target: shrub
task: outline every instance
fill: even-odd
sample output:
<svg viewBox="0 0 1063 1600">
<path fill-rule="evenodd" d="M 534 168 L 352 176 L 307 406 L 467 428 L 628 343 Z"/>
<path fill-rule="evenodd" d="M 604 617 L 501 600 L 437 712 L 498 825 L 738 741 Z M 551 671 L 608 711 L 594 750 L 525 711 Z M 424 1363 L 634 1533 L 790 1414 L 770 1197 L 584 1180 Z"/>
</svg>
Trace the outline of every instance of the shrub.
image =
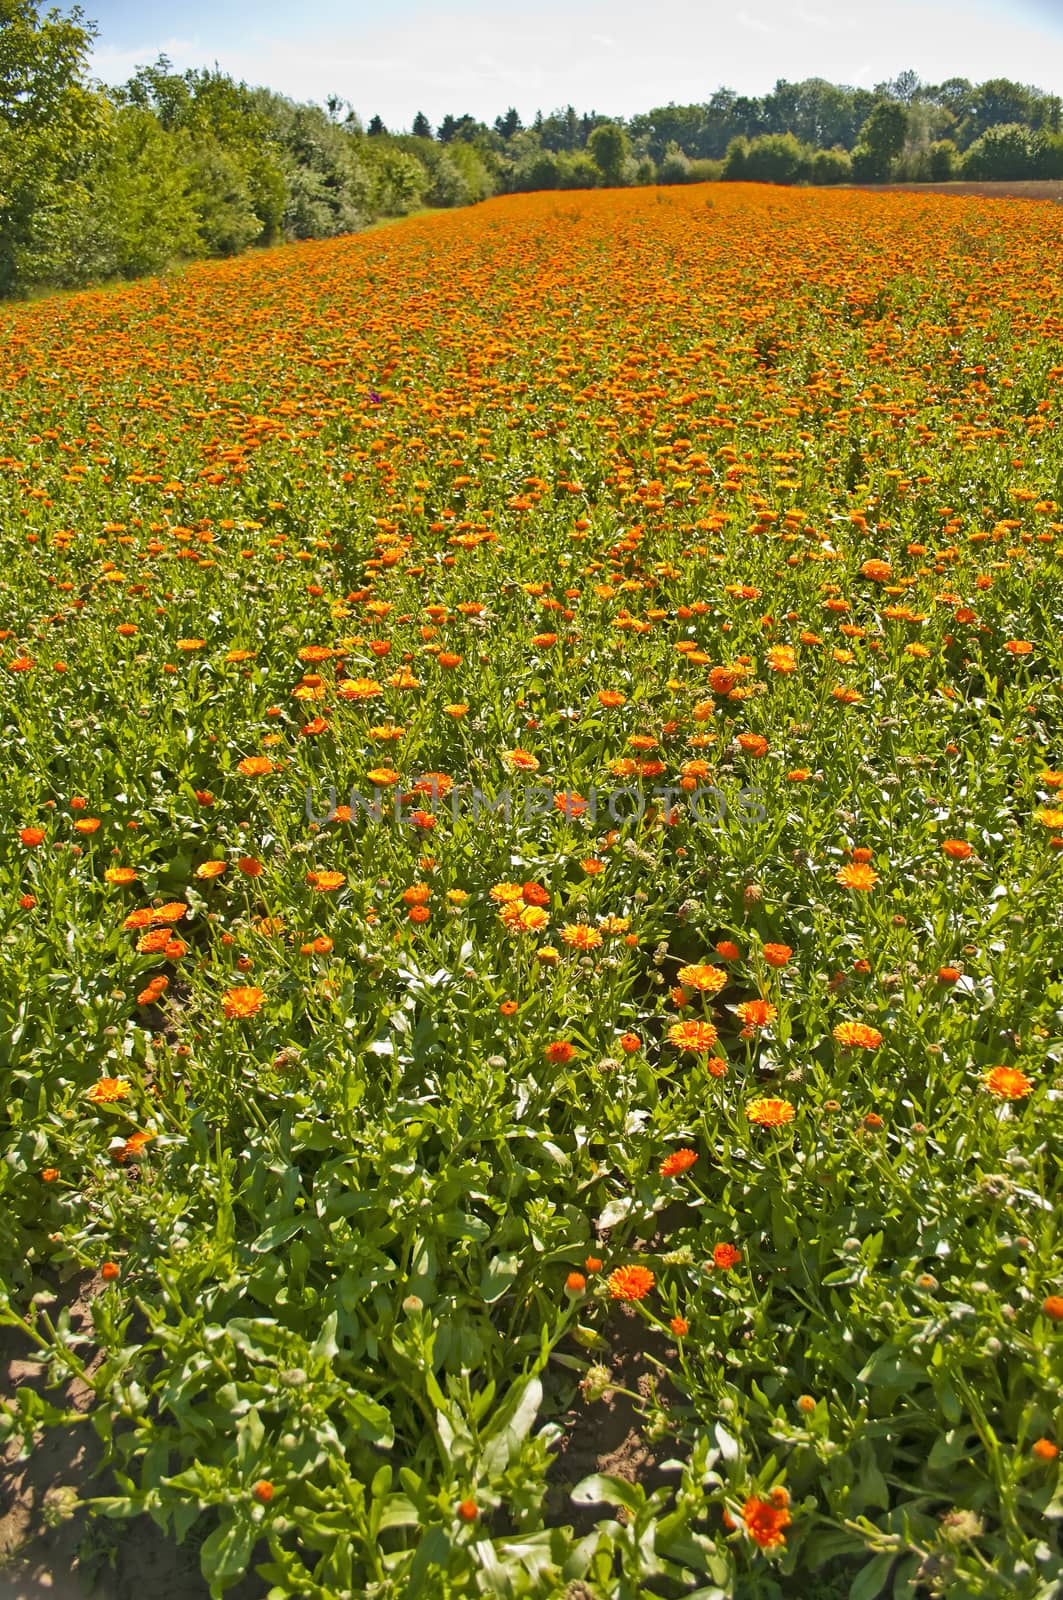
<svg viewBox="0 0 1063 1600">
<path fill-rule="evenodd" d="M 812 159 L 810 174 L 813 185 L 822 186 L 847 183 L 852 177 L 852 162 L 848 152 L 839 147 L 833 149 L 817 151 Z"/>
</svg>

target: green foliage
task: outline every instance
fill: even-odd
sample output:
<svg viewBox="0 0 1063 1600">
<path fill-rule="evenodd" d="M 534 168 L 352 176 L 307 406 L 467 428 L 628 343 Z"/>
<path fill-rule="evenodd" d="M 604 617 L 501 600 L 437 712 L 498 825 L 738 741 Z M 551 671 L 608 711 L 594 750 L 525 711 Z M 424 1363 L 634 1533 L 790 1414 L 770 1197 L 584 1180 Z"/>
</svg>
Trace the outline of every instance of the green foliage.
<svg viewBox="0 0 1063 1600">
<path fill-rule="evenodd" d="M 891 175 L 894 164 L 904 148 L 909 126 L 909 116 L 904 106 L 897 101 L 881 101 L 874 109 L 861 129 L 859 141 L 852 153 L 853 175 L 861 182 L 886 181 Z"/>
<path fill-rule="evenodd" d="M 852 175 L 852 162 L 848 152 L 839 148 L 828 150 L 818 150 L 811 160 L 810 177 L 811 182 L 819 187 L 850 182 Z"/>
<path fill-rule="evenodd" d="M 587 144 L 588 154 L 600 173 L 603 183 L 609 186 L 617 186 L 622 182 L 626 164 L 630 154 L 630 142 L 624 129 L 616 123 L 601 123 L 591 131 Z"/>
<path fill-rule="evenodd" d="M 965 152 L 962 161 L 962 177 L 981 181 L 999 179 L 1030 179 L 1040 175 L 1045 151 L 1045 140 L 1026 126 L 1012 123 L 989 128 Z"/>
<path fill-rule="evenodd" d="M 692 162 L 673 140 L 667 147 L 657 173 L 657 180 L 660 184 L 665 185 L 691 182 Z"/>
</svg>

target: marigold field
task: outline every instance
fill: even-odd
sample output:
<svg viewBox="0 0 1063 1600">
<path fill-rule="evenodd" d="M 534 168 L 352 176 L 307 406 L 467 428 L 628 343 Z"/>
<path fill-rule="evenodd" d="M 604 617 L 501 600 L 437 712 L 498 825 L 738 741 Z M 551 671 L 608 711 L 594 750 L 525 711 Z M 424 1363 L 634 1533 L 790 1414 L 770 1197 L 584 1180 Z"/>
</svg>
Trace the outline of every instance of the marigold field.
<svg viewBox="0 0 1063 1600">
<path fill-rule="evenodd" d="M 1063 212 L 1033 203 L 722 186 L 512 198 L 355 237 L 196 266 L 164 280 L 0 309 L 0 693 L 3 709 L 0 1258 L 6 1350 L 35 1372 L 1 1402 L 9 1459 L 64 1431 L 104 1440 L 95 1512 L 119 1522 L 145 1512 L 176 1542 L 195 1541 L 212 1596 L 247 1573 L 272 1597 L 427 1597 L 1046 1600 L 1063 1592 L 1063 1264 L 1058 1221 L 1063 1079 Z"/>
</svg>

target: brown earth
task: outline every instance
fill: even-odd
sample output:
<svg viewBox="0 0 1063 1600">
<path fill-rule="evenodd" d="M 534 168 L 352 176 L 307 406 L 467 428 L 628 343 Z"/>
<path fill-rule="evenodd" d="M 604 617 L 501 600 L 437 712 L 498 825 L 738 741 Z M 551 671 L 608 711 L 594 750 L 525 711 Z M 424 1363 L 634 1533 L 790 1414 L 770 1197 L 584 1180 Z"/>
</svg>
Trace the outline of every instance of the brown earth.
<svg viewBox="0 0 1063 1600">
<path fill-rule="evenodd" d="M 94 1519 L 81 1501 L 116 1492 L 115 1483 L 101 1466 L 102 1445 L 88 1422 L 47 1431 L 27 1458 L 20 1460 L 17 1445 L 0 1454 L 0 1600 L 146 1600 L 209 1600 L 209 1587 L 201 1576 L 195 1532 L 183 1546 L 176 1545 L 147 1516 L 126 1522 Z M 0 1394 L 10 1395 L 23 1386 L 45 1391 L 44 1370 L 23 1339 L 0 1332 Z M 91 1332 L 91 1301 L 103 1283 L 90 1279 L 68 1286 L 60 1300 L 67 1305 L 74 1331 Z M 49 1399 L 84 1414 L 92 1391 L 78 1381 L 67 1386 L 60 1401 L 52 1390 Z M 233 1600 L 262 1600 L 268 1586 L 251 1575 L 230 1592 Z"/>
<path fill-rule="evenodd" d="M 897 183 L 848 186 L 862 189 L 866 192 L 902 192 L 949 195 L 956 197 L 1015 198 L 1052 202 L 1063 205 L 1063 181 L 1047 180 L 1009 181 L 985 182 Z"/>
</svg>

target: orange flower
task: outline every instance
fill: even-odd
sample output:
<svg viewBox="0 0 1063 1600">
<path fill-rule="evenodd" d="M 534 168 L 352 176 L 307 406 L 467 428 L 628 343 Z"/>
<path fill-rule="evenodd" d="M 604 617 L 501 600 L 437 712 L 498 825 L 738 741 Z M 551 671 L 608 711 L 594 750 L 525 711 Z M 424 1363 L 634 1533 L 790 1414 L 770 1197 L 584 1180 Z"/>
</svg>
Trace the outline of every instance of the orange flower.
<svg viewBox="0 0 1063 1600">
<path fill-rule="evenodd" d="M 878 880 L 878 874 L 870 867 L 865 864 L 858 863 L 843 867 L 836 875 L 836 881 L 845 887 L 859 891 L 870 891 Z"/>
<path fill-rule="evenodd" d="M 712 1265 L 716 1269 L 723 1271 L 730 1271 L 742 1261 L 742 1252 L 730 1243 L 721 1243 L 714 1247 Z"/>
<path fill-rule="evenodd" d="M 681 967 L 677 975 L 678 981 L 684 988 L 711 995 L 718 993 L 728 983 L 728 974 L 722 969 L 706 964 L 698 964 Z"/>
<path fill-rule="evenodd" d="M 260 988 L 249 986 L 238 986 L 228 990 L 223 994 L 221 1002 L 225 1017 L 231 1019 L 248 1018 L 256 1014 L 264 1003 L 265 995 Z"/>
<path fill-rule="evenodd" d="M 615 690 L 603 690 L 598 692 L 597 699 L 602 706 L 608 708 L 615 708 L 625 705 L 627 698 L 622 692 Z"/>
<path fill-rule="evenodd" d="M 747 1119 L 753 1124 L 768 1127 L 781 1126 L 792 1121 L 795 1114 L 793 1105 L 785 1099 L 767 1097 L 754 1099 L 746 1108 Z"/>
<path fill-rule="evenodd" d="M 511 768 L 516 771 L 525 771 L 534 772 L 539 770 L 540 764 L 537 758 L 529 752 L 521 748 L 516 748 L 507 753 L 506 759 Z"/>
<path fill-rule="evenodd" d="M 209 860 L 202 863 L 196 870 L 196 877 L 205 880 L 212 880 L 220 876 L 225 872 L 227 864 L 224 860 Z"/>
<path fill-rule="evenodd" d="M 736 1007 L 737 1014 L 746 1026 L 750 1028 L 757 1028 L 766 1026 L 777 1017 L 777 1008 L 772 1004 L 762 999 L 754 999 L 741 1004 Z"/>
<path fill-rule="evenodd" d="M 45 840 L 45 829 L 34 827 L 26 827 L 20 830 L 19 836 L 22 844 L 28 848 L 36 848 Z"/>
<path fill-rule="evenodd" d="M 751 733 L 744 733 L 739 735 L 737 741 L 740 747 L 748 754 L 754 757 L 763 757 L 767 752 L 769 747 L 767 739 L 760 735 Z"/>
<path fill-rule="evenodd" d="M 103 1077 L 98 1080 L 88 1092 L 88 1097 L 94 1104 L 106 1104 L 116 1102 L 127 1098 L 130 1092 L 130 1084 L 125 1078 Z"/>
<path fill-rule="evenodd" d="M 717 1029 L 709 1022 L 697 1020 L 674 1023 L 668 1030 L 668 1040 L 681 1050 L 696 1053 L 709 1051 L 716 1044 L 718 1037 Z"/>
<path fill-rule="evenodd" d="M 596 948 L 602 944 L 602 936 L 598 929 L 582 923 L 566 924 L 560 931 L 561 940 L 568 946 L 584 951 L 588 951 Z"/>
<path fill-rule="evenodd" d="M 682 1148 L 669 1153 L 659 1165 L 659 1174 L 664 1177 L 679 1176 L 691 1168 L 697 1160 L 696 1152 L 688 1148 Z"/>
<path fill-rule="evenodd" d="M 876 1049 L 882 1042 L 882 1034 L 873 1027 L 852 1021 L 843 1021 L 833 1028 L 833 1037 L 841 1045 L 848 1048 Z"/>
<path fill-rule="evenodd" d="M 248 878 L 257 878 L 263 872 L 263 863 L 256 858 L 244 856 L 238 859 L 237 866 L 240 873 Z"/>
<path fill-rule="evenodd" d="M 133 868 L 117 866 L 106 869 L 103 875 L 106 882 L 111 884 L 122 885 L 136 881 L 137 875 Z"/>
<path fill-rule="evenodd" d="M 944 854 L 954 860 L 966 860 L 973 854 L 973 847 L 965 841 L 953 839 L 945 839 L 942 843 L 941 847 Z"/>
<path fill-rule="evenodd" d="M 1042 1302 L 1042 1311 L 1051 1321 L 1063 1321 L 1063 1296 L 1055 1295 L 1050 1295 Z"/>
<path fill-rule="evenodd" d="M 571 1271 L 567 1276 L 565 1284 L 566 1292 L 572 1295 L 580 1295 L 586 1290 L 586 1279 L 584 1275 L 575 1271 Z"/>
<path fill-rule="evenodd" d="M 790 1525 L 792 1519 L 785 1504 L 779 1505 L 754 1496 L 746 1500 L 742 1510 L 742 1516 L 746 1529 L 756 1544 L 763 1549 L 779 1548 L 785 1544 L 784 1529 Z"/>
<path fill-rule="evenodd" d="M 1058 1448 L 1053 1442 L 1046 1438 L 1040 1438 L 1031 1446 L 1031 1453 L 1044 1462 L 1055 1460 L 1059 1454 Z"/>
<path fill-rule="evenodd" d="M 275 764 L 271 758 L 263 756 L 253 756 L 242 759 L 237 765 L 237 771 L 244 776 L 263 776 L 272 773 L 275 768 Z"/>
<path fill-rule="evenodd" d="M 654 1285 L 655 1277 L 652 1271 L 639 1265 L 617 1267 L 610 1275 L 607 1281 L 610 1294 L 613 1299 L 631 1302 L 643 1300 Z"/>
<path fill-rule="evenodd" d="M 1024 1098 L 1030 1094 L 1033 1088 L 1033 1084 L 1029 1077 L 1019 1069 L 1001 1065 L 992 1068 L 983 1075 L 984 1087 L 993 1095 L 1002 1099 L 1015 1100 Z"/>
<path fill-rule="evenodd" d="M 778 943 L 768 943 L 763 946 L 763 955 L 767 964 L 775 968 L 781 968 L 787 965 L 793 954 L 792 948 L 787 945 Z"/>
<path fill-rule="evenodd" d="M 620 1049 L 626 1054 L 633 1054 L 638 1052 L 641 1047 L 641 1040 L 639 1036 L 632 1032 L 626 1032 L 620 1036 L 619 1041 Z"/>
<path fill-rule="evenodd" d="M 313 881 L 311 886 L 315 892 L 324 893 L 332 892 L 342 887 L 347 881 L 345 874 L 338 871 L 324 871 L 313 875 Z"/>
<path fill-rule="evenodd" d="M 676 1316 L 670 1319 L 669 1325 L 670 1329 L 677 1338 L 685 1337 L 689 1331 L 689 1322 L 684 1318 L 680 1316 Z"/>
<path fill-rule="evenodd" d="M 572 1060 L 576 1053 L 575 1048 L 569 1041 L 562 1040 L 552 1042 L 545 1047 L 544 1054 L 551 1063 L 558 1064 L 563 1064 Z"/>
<path fill-rule="evenodd" d="M 722 960 L 735 961 L 739 959 L 741 953 L 737 944 L 729 940 L 722 940 L 715 945 L 716 952 Z"/>
</svg>

